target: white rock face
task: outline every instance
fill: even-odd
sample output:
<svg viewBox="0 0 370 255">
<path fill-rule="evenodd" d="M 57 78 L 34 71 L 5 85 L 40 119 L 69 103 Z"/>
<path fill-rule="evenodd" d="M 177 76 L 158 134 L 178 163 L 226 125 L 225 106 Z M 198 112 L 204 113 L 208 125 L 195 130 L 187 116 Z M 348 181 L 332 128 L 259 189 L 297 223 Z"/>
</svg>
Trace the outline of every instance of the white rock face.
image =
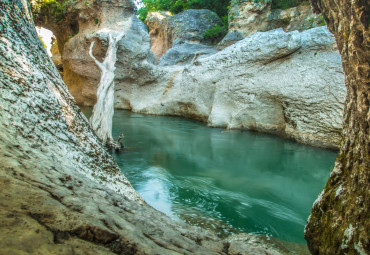
<svg viewBox="0 0 370 255">
<path fill-rule="evenodd" d="M 339 144 L 344 100 L 346 92 L 340 56 L 337 52 L 333 36 L 324 26 L 299 33 L 298 31 L 286 33 L 281 29 L 255 34 L 209 57 L 203 57 L 186 66 L 156 67 L 157 82 L 144 86 L 132 84 L 128 87 L 117 85 L 122 89 L 116 92 L 117 101 L 115 106 L 147 114 L 157 114 L 176 115 L 194 118 L 207 122 L 209 126 L 242 129 L 248 129 L 279 134 L 307 144 L 324 147 L 337 148 Z"/>
<path fill-rule="evenodd" d="M 94 105 L 96 101 L 96 93 L 100 78 L 100 71 L 88 54 L 91 42 L 96 41 L 93 54 L 101 62 L 108 47 L 108 33 L 124 32 L 125 36 L 118 44 L 115 77 L 115 108 L 126 109 L 141 113 L 154 114 L 177 115 L 201 120 L 214 127 L 249 129 L 277 134 L 311 145 L 333 148 L 338 148 L 340 137 L 343 107 L 345 96 L 344 76 L 340 59 L 333 36 L 324 27 L 316 28 L 299 33 L 295 31 L 286 33 L 282 29 L 254 34 L 220 51 L 205 49 L 201 52 L 199 44 L 185 45 L 195 42 L 191 41 L 179 44 L 167 51 L 157 65 L 151 49 L 150 37 L 144 25 L 134 16 L 128 0 L 120 0 L 121 4 L 112 6 L 105 2 L 98 1 L 100 13 L 91 5 L 84 5 L 82 1 L 78 3 L 80 31 L 65 44 L 63 54 L 64 80 L 79 105 Z M 183 46 L 192 53 L 187 55 L 186 61 L 177 61 L 185 56 Z M 201 53 L 195 61 L 193 55 L 197 52 Z"/>
<path fill-rule="evenodd" d="M 25 1 L 14 1 L 2 5 L 0 14 L 4 17 L 0 22 L 0 26 L 7 29 L 1 30 L 0 45 L 1 58 L 0 65 L 0 132 L 14 144 L 26 151 L 35 149 L 42 157 L 50 160 L 54 166 L 59 166 L 67 174 L 74 174 L 84 176 L 94 182 L 102 184 L 114 191 L 131 199 L 142 203 L 143 201 L 119 169 L 111 155 L 106 151 L 89 126 L 85 117 L 76 104 L 67 87 L 63 82 L 56 68 L 52 63 L 37 35 L 32 20 L 28 15 L 30 13 Z M 18 10 L 10 16 L 8 10 Z M 45 166 L 43 162 L 40 166 Z"/>
</svg>

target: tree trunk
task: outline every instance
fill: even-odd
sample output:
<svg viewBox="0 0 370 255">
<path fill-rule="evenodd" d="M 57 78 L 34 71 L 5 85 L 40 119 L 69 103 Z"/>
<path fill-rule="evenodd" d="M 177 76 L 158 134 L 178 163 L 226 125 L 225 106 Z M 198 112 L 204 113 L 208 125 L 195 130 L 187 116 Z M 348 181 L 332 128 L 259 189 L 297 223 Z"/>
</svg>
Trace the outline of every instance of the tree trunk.
<svg viewBox="0 0 370 255">
<path fill-rule="evenodd" d="M 112 135 L 112 121 L 114 113 L 114 79 L 115 75 L 114 73 L 115 69 L 117 46 L 118 48 L 118 42 L 123 38 L 124 34 L 122 32 L 121 34 L 113 38 L 111 34 L 109 34 L 109 44 L 104 61 L 101 63 L 93 56 L 92 51 L 94 44 L 94 42 L 91 43 L 89 54 L 101 71 L 102 72 L 100 81 L 97 92 L 97 102 L 94 106 L 92 115 L 90 119 L 90 124 L 93 129 L 97 135 L 104 143 L 108 143 L 111 147 L 115 147 L 114 142 Z"/>
<path fill-rule="evenodd" d="M 370 164 L 370 113 L 369 109 L 370 95 L 370 69 L 369 0 L 310 0 L 315 12 L 321 12 L 330 30 L 335 36 L 342 59 L 343 68 L 346 76 L 345 81 L 347 89 L 344 117 L 343 138 L 339 154 L 336 160 L 334 168 L 324 190 L 314 204 L 304 235 L 307 240 L 310 251 L 314 254 L 370 254 L 370 213 L 369 209 L 370 203 L 370 176 L 369 172 Z"/>
</svg>

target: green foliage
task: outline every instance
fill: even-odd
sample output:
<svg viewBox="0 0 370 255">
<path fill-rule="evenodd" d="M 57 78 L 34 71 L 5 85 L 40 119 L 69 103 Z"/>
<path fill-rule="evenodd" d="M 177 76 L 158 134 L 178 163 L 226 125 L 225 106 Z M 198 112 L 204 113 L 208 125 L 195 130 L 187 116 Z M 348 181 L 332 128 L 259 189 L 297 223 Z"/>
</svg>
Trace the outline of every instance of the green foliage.
<svg viewBox="0 0 370 255">
<path fill-rule="evenodd" d="M 147 7 L 144 7 L 140 8 L 137 12 L 138 18 L 144 23 L 149 11 Z"/>
<path fill-rule="evenodd" d="M 63 2 L 59 2 L 55 0 L 43 0 L 41 6 L 41 8 L 46 8 L 50 14 L 54 16 L 55 21 L 58 22 L 63 19 L 65 10 L 63 6 Z"/>
<path fill-rule="evenodd" d="M 230 0 L 142 0 L 145 6 L 141 8 L 138 12 L 139 17 L 143 22 L 147 16 L 148 12 L 159 11 L 169 11 L 176 14 L 184 10 L 191 9 L 208 9 L 216 13 L 221 17 L 227 15 L 228 11 L 228 7 L 230 4 Z"/>
<path fill-rule="evenodd" d="M 207 30 L 204 35 L 205 40 L 206 40 L 214 44 L 215 44 L 222 40 L 223 37 L 227 34 L 228 30 L 228 16 L 226 15 L 222 17 L 222 22 L 223 22 L 222 26 L 219 26 L 217 25 L 212 28 Z"/>
<path fill-rule="evenodd" d="M 227 31 L 224 26 L 215 26 L 212 28 L 207 30 L 204 35 L 205 40 L 209 41 L 210 42 L 215 44 L 216 43 L 220 41 L 225 35 Z"/>
<path fill-rule="evenodd" d="M 271 9 L 286 9 L 297 6 L 302 3 L 307 3 L 308 5 L 309 1 L 307 0 L 272 0 L 271 3 Z"/>
<path fill-rule="evenodd" d="M 325 26 L 326 24 L 326 23 L 321 13 L 320 16 L 321 21 L 320 26 Z"/>
<path fill-rule="evenodd" d="M 54 17 L 54 21 L 57 22 L 61 21 L 65 16 L 69 8 L 73 8 L 75 3 L 75 0 L 34 0 L 36 1 L 32 1 L 32 6 L 33 10 L 39 10 L 36 12 L 43 13 L 47 13 L 51 16 Z"/>
</svg>

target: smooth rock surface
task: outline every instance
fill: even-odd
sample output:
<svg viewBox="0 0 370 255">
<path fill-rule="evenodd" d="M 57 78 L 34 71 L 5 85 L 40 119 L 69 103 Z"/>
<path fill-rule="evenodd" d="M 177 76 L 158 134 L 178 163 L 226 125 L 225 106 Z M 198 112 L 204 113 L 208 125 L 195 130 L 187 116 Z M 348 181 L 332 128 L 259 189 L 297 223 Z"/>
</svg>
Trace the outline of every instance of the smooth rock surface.
<svg viewBox="0 0 370 255">
<path fill-rule="evenodd" d="M 126 89 L 117 92 L 117 97 L 122 98 L 122 102 L 129 102 L 130 109 L 136 112 L 151 114 L 160 114 L 184 116 L 207 122 L 209 126 L 243 129 L 249 129 L 279 134 L 307 144 L 324 147 L 337 148 L 340 140 L 341 120 L 345 95 L 344 77 L 333 36 L 324 27 L 309 30 L 301 33 L 295 32 L 286 33 L 281 29 L 253 35 L 213 55 L 201 58 L 184 67 L 176 66 L 163 69 L 163 76 L 155 83 L 148 86 L 132 86 L 129 94 Z M 118 99 L 116 103 L 118 107 L 126 108 Z"/>
<path fill-rule="evenodd" d="M 186 64 L 190 64 L 192 60 L 196 57 L 198 57 L 204 55 L 209 55 L 214 54 L 218 51 L 216 49 L 210 46 L 205 45 L 201 44 L 185 43 L 181 44 L 178 44 L 168 50 L 159 60 L 158 65 L 163 66 L 179 65 Z"/>
</svg>

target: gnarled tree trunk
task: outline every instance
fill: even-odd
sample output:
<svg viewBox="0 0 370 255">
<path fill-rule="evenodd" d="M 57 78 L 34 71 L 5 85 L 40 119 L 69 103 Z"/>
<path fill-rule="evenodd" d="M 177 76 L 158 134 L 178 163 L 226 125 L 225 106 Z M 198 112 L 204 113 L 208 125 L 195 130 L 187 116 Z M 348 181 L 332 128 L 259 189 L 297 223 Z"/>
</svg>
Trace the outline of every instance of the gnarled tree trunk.
<svg viewBox="0 0 370 255">
<path fill-rule="evenodd" d="M 333 170 L 324 190 L 314 204 L 312 211 L 305 233 L 310 251 L 314 254 L 370 254 L 370 210 L 370 113 L 369 109 L 370 99 L 370 73 L 369 0 L 310 0 L 315 12 L 321 12 L 331 32 L 335 35 L 339 50 L 342 56 L 342 62 L 346 77 L 347 96 L 345 105 L 343 135 L 343 141 Z"/>
<path fill-rule="evenodd" d="M 90 119 L 90 124 L 93 129 L 101 140 L 105 143 L 107 142 L 113 146 L 114 142 L 112 135 L 112 120 L 114 112 L 114 75 L 116 59 L 117 45 L 119 41 L 123 38 L 124 34 L 122 32 L 121 34 L 113 38 L 111 34 L 109 34 L 109 44 L 104 61 L 101 63 L 93 56 L 92 51 L 94 44 L 94 42 L 91 43 L 89 54 L 101 71 L 102 72 L 100 81 L 97 92 L 97 102 L 94 106 L 92 115 Z"/>
</svg>

